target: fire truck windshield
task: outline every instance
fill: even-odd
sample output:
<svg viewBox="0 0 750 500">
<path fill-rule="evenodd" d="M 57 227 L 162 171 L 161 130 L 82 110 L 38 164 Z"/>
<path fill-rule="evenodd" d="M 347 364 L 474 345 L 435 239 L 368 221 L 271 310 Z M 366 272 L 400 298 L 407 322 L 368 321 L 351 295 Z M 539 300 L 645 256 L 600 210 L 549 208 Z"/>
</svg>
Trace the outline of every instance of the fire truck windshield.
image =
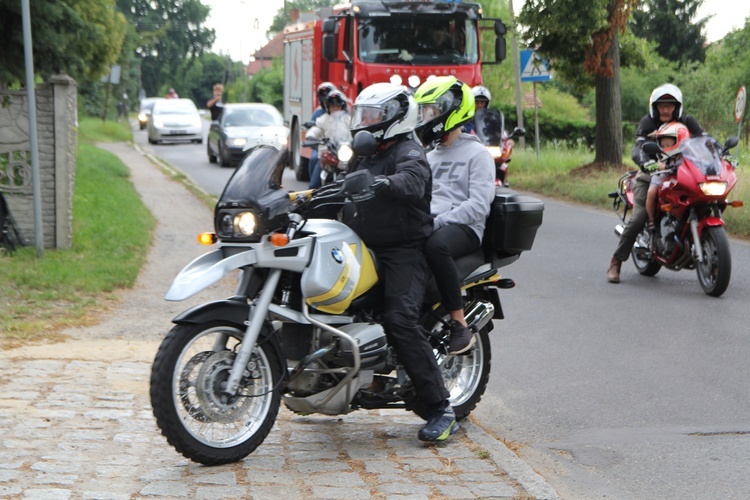
<svg viewBox="0 0 750 500">
<path fill-rule="evenodd" d="M 359 59 L 367 63 L 379 63 L 413 65 L 437 65 L 474 64 L 478 62 L 477 28 L 474 22 L 464 17 L 423 16 L 418 18 L 389 16 L 380 18 L 361 19 L 359 26 Z"/>
</svg>

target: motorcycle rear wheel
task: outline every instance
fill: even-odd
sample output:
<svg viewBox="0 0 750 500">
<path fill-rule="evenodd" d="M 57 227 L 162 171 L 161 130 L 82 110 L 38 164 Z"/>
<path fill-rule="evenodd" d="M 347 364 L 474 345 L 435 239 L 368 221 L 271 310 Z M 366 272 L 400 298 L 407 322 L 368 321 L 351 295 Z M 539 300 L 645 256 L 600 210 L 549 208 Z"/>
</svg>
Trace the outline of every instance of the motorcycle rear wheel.
<svg viewBox="0 0 750 500">
<path fill-rule="evenodd" d="M 723 227 L 706 227 L 701 234 L 700 242 L 703 250 L 704 262 L 696 262 L 696 269 L 700 286 L 707 295 L 717 297 L 721 296 L 728 287 L 731 275 L 731 255 L 728 238 Z"/>
<path fill-rule="evenodd" d="M 476 341 L 472 350 L 464 354 L 454 355 L 448 355 L 435 350 L 437 360 L 445 386 L 450 394 L 449 400 L 454 410 L 457 420 L 465 419 L 476 407 L 484 393 L 488 383 L 491 366 L 491 350 L 489 336 L 489 327 L 486 326 L 474 334 Z M 416 414 L 426 420 L 430 418 L 425 407 L 417 399 L 406 403 Z M 443 324 L 438 322 L 432 330 L 442 330 Z"/>
<path fill-rule="evenodd" d="M 244 327 L 225 321 L 214 321 L 202 324 L 182 324 L 174 326 L 159 348 L 152 367 L 150 394 L 154 416 L 162 433 L 176 450 L 187 458 L 205 465 L 217 465 L 235 462 L 249 455 L 264 441 L 276 420 L 280 401 L 278 383 L 281 372 L 281 365 L 274 350 L 262 342 L 254 349 L 236 397 L 228 397 L 222 393 L 234 359 L 245 332 Z"/>
<path fill-rule="evenodd" d="M 639 273 L 644 276 L 653 276 L 657 274 L 663 265 L 653 258 L 653 254 L 648 245 L 648 243 L 650 236 L 647 230 L 643 230 L 637 237 L 631 253 L 634 265 Z"/>
</svg>

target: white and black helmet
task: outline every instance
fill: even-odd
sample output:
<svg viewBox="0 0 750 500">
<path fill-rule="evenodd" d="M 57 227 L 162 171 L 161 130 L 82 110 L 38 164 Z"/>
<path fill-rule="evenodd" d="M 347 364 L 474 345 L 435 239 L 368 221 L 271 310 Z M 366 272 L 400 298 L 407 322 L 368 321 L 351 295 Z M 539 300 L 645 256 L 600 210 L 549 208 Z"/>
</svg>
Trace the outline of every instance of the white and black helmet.
<svg viewBox="0 0 750 500">
<path fill-rule="evenodd" d="M 655 106 L 659 103 L 675 103 L 675 110 L 672 119 L 677 120 L 682 116 L 683 100 L 681 91 L 676 85 L 670 84 L 663 84 L 653 90 L 650 97 L 649 104 L 649 113 L 652 118 L 658 119 L 659 113 Z"/>
<path fill-rule="evenodd" d="M 390 83 L 377 83 L 364 88 L 356 99 L 353 106 L 350 126 L 352 135 L 360 131 L 369 131 L 379 143 L 414 131 L 417 124 L 418 112 L 418 106 L 406 87 Z"/>
<path fill-rule="evenodd" d="M 481 85 L 477 85 L 472 88 L 472 92 L 474 96 L 475 101 L 478 99 L 486 99 L 488 107 L 491 100 L 491 94 L 489 90 L 485 87 Z"/>
</svg>

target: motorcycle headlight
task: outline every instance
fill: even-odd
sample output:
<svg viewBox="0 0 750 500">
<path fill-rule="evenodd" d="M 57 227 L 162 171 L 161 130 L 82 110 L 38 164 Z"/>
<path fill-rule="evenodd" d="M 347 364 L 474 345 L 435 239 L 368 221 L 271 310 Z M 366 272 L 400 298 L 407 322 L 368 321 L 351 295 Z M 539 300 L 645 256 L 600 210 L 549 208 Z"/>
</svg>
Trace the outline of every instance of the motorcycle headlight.
<svg viewBox="0 0 750 500">
<path fill-rule="evenodd" d="M 146 122 L 148 118 L 148 116 L 144 113 L 140 113 L 138 116 L 139 121 L 144 122 Z"/>
<path fill-rule="evenodd" d="M 353 152 L 349 144 L 342 144 L 339 148 L 338 153 L 338 157 L 340 161 L 347 162 L 352 158 Z"/>
<path fill-rule="evenodd" d="M 263 222 L 261 217 L 252 209 L 244 208 L 240 209 L 234 208 L 221 209 L 216 217 L 216 232 L 220 240 L 236 240 L 252 242 L 260 241 L 263 231 Z"/>
<path fill-rule="evenodd" d="M 492 155 L 493 159 L 495 158 L 499 158 L 502 156 L 502 152 L 500 147 L 498 146 L 488 146 L 487 148 L 488 152 Z"/>
<path fill-rule="evenodd" d="M 714 181 L 709 182 L 701 183 L 700 182 L 699 186 L 704 195 L 709 196 L 723 196 L 726 192 L 727 186 L 727 182 Z"/>
<path fill-rule="evenodd" d="M 240 147 L 244 147 L 247 143 L 247 139 L 245 138 L 227 138 L 226 142 L 228 146 Z"/>
</svg>

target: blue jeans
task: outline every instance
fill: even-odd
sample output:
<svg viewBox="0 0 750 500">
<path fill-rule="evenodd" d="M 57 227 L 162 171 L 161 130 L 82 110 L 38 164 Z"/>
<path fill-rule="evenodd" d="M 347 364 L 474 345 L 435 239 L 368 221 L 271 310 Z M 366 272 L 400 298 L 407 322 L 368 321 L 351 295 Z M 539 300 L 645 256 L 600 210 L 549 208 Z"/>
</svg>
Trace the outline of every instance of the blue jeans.
<svg viewBox="0 0 750 500">
<path fill-rule="evenodd" d="M 313 149 L 308 165 L 309 177 L 310 175 L 309 187 L 311 189 L 320 187 L 322 183 L 321 180 L 321 168 L 318 156 L 318 151 Z"/>
</svg>

